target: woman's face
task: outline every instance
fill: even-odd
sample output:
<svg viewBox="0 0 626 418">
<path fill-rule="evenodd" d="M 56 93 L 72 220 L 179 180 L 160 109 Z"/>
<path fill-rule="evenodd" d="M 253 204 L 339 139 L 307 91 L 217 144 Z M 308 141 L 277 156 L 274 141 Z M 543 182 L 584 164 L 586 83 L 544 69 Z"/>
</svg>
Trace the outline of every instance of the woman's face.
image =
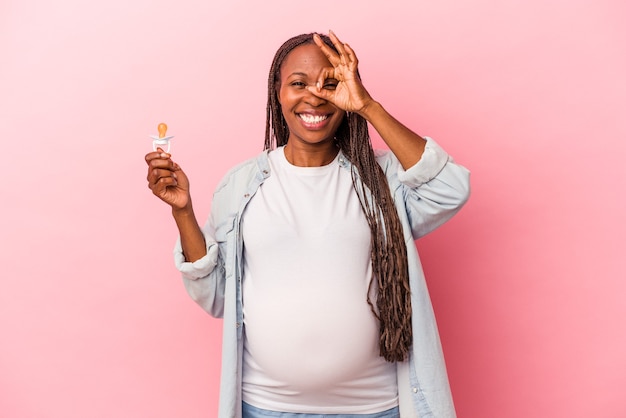
<svg viewBox="0 0 626 418">
<path fill-rule="evenodd" d="M 315 96 L 307 90 L 305 86 L 315 86 L 321 71 L 325 66 L 330 68 L 331 64 L 315 44 L 305 44 L 295 48 L 287 55 L 280 68 L 280 84 L 278 88 L 278 99 L 281 105 L 283 115 L 289 129 L 289 135 L 288 142 L 297 141 L 307 144 L 314 145 L 332 142 L 335 134 L 343 119 L 345 112 L 328 101 Z M 334 90 L 338 82 L 333 79 L 326 79 L 322 88 Z"/>
</svg>

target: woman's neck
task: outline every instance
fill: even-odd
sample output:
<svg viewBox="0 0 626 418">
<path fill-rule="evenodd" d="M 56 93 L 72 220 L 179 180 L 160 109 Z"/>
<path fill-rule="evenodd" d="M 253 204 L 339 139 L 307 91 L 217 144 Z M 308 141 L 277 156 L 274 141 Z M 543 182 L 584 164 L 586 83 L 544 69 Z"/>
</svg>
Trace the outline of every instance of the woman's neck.
<svg viewBox="0 0 626 418">
<path fill-rule="evenodd" d="M 284 153 L 286 158 L 289 163 L 295 166 L 306 167 L 318 167 L 327 165 L 333 161 L 340 149 L 332 142 L 317 144 L 297 144 L 294 140 L 286 144 L 284 148 Z"/>
</svg>

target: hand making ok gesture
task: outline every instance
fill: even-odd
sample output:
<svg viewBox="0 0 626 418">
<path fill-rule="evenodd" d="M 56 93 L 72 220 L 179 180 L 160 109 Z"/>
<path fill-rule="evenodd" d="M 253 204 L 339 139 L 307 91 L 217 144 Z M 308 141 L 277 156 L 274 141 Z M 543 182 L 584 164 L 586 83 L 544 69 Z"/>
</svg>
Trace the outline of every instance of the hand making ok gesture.
<svg viewBox="0 0 626 418">
<path fill-rule="evenodd" d="M 315 34 L 313 38 L 315 43 L 326 57 L 332 66 L 323 68 L 318 78 L 316 86 L 308 86 L 307 88 L 312 94 L 329 101 L 341 109 L 346 111 L 359 113 L 365 109 L 373 100 L 363 85 L 358 74 L 358 60 L 354 51 L 347 43 L 342 43 L 332 31 L 329 31 L 329 36 L 337 52 L 323 42 L 319 35 Z M 326 89 L 322 88 L 328 79 L 335 79 L 338 83 L 335 89 Z"/>
</svg>

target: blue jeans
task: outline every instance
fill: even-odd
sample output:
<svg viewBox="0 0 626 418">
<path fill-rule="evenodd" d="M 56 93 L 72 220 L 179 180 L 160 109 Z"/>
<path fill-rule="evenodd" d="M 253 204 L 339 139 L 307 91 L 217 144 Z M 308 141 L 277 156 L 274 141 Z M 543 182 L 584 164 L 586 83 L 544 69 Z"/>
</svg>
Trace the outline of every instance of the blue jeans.
<svg viewBox="0 0 626 418">
<path fill-rule="evenodd" d="M 243 418 L 265 418 L 269 417 L 282 418 L 400 418 L 399 408 L 395 407 L 386 411 L 370 414 L 319 414 L 297 413 L 281 412 L 265 410 L 258 408 L 243 402 L 242 406 L 243 408 Z"/>
</svg>

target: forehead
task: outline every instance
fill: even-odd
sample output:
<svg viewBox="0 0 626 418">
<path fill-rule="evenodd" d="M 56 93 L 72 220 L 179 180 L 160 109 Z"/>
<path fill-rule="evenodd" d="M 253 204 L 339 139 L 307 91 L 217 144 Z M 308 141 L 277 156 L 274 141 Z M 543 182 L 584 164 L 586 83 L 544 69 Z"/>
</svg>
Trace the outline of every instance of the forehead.
<svg viewBox="0 0 626 418">
<path fill-rule="evenodd" d="M 280 67 L 281 78 L 287 77 L 294 73 L 302 73 L 309 75 L 317 76 L 322 68 L 332 66 L 328 60 L 317 45 L 313 44 L 304 44 L 293 49 L 286 57 Z"/>
</svg>

